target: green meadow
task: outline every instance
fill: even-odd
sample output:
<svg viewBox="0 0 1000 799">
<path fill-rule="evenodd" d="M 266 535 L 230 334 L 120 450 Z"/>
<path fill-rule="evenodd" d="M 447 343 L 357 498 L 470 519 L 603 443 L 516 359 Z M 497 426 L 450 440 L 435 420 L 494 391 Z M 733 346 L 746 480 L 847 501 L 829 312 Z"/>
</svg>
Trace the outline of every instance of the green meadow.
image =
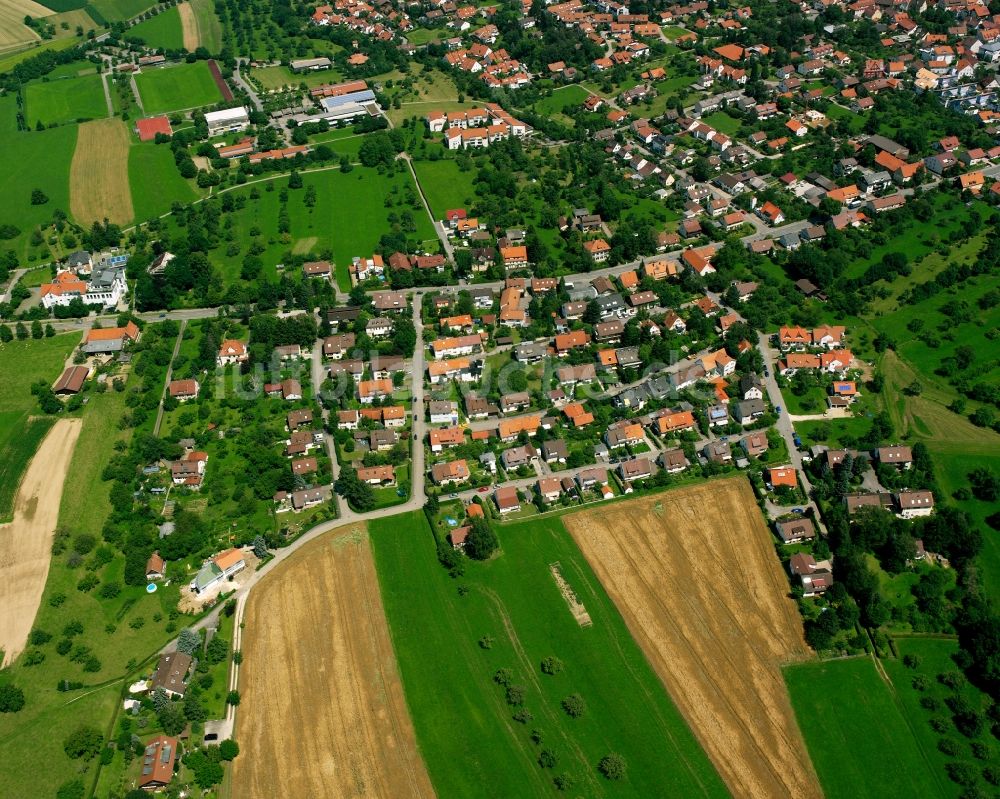
<svg viewBox="0 0 1000 799">
<path fill-rule="evenodd" d="M 785 678 L 800 728 L 827 799 L 907 799 L 951 796 L 942 783 L 942 777 L 927 759 L 887 683 L 880 677 L 872 660 L 867 657 L 789 666 L 785 671 Z"/>
<path fill-rule="evenodd" d="M 80 339 L 78 334 L 67 334 L 51 338 L 14 340 L 0 347 L 0 380 L 4 386 L 4 391 L 0 393 L 0 521 L 10 517 L 17 488 L 31 458 L 54 420 L 50 417 L 31 417 L 40 413 L 35 398 L 30 392 L 31 385 L 37 381 L 54 382 L 62 371 L 66 359 Z"/>
<path fill-rule="evenodd" d="M 183 48 L 183 36 L 180 17 L 177 7 L 173 7 L 129 29 L 129 36 L 139 37 L 150 47 L 168 50 L 179 50 Z"/>
<path fill-rule="evenodd" d="M 275 277 L 274 264 L 281 263 L 293 248 L 298 252 L 331 252 L 336 265 L 338 283 L 345 289 L 349 288 L 348 266 L 354 256 L 372 256 L 382 235 L 390 232 L 389 214 L 409 212 L 417 231 L 407 235 L 437 250 L 438 243 L 432 225 L 418 199 L 416 189 L 408 172 L 385 174 L 363 167 L 357 167 L 347 174 L 334 169 L 303 173 L 303 190 L 289 190 L 287 204 L 291 229 L 288 236 L 279 235 L 278 228 L 281 190 L 288 185 L 287 175 L 266 180 L 233 191 L 247 198 L 244 208 L 231 213 L 236 240 L 244 246 L 239 254 L 230 256 L 221 246 L 210 255 L 228 283 L 238 280 L 243 257 L 251 241 L 258 240 L 265 250 L 261 257 L 266 265 L 265 274 Z M 306 188 L 315 187 L 315 204 L 311 207 L 306 206 Z M 249 198 L 253 187 L 260 194 L 257 199 Z M 415 205 L 405 201 L 408 192 L 416 201 Z M 387 199 L 403 204 L 386 207 Z"/>
<path fill-rule="evenodd" d="M 462 171 L 455 160 L 443 159 L 435 161 L 414 161 L 413 166 L 418 179 L 432 211 L 436 219 L 443 219 L 446 211 L 453 208 L 463 208 L 470 209 L 476 199 L 476 190 L 473 182 L 476 176 L 475 170 Z"/>
<path fill-rule="evenodd" d="M 102 78 L 98 75 L 92 74 L 77 77 L 30 83 L 24 89 L 26 120 L 29 127 L 34 128 L 39 124 L 46 126 L 107 117 L 108 111 L 103 89 Z"/>
<path fill-rule="evenodd" d="M 145 221 L 169 212 L 173 202 L 178 201 L 186 204 L 196 199 L 199 195 L 192 183 L 182 178 L 175 164 L 172 152 L 168 146 L 151 143 L 133 143 L 129 151 L 129 180 L 136 221 Z"/>
<path fill-rule="evenodd" d="M 464 576 L 453 580 L 437 561 L 433 537 L 424 515 L 416 512 L 370 523 L 370 532 L 387 616 L 418 741 L 439 797 L 553 796 L 553 777 L 565 774 L 572 782 L 567 796 L 662 797 L 727 796 L 726 789 L 627 630 L 623 621 L 558 518 L 504 525 L 499 533 L 503 552 L 487 563 L 467 562 Z M 555 561 L 594 621 L 591 627 L 578 626 L 548 567 Z M 627 766 L 625 779 L 610 783 L 596 770 L 600 759 L 612 751 L 623 755 Z M 511 669 L 512 683 L 523 687 L 523 706 L 508 705 L 504 688 L 492 679 L 498 669 Z M 582 696 L 587 709 L 575 719 L 562 710 L 562 700 L 573 693 Z M 546 657 L 558 658 L 564 668 L 554 674 L 543 673 L 539 665 Z M 556 760 L 551 770 L 538 765 L 541 751 L 548 750 Z M 521 723 L 513 717 L 520 709 L 531 715 Z"/>
</svg>

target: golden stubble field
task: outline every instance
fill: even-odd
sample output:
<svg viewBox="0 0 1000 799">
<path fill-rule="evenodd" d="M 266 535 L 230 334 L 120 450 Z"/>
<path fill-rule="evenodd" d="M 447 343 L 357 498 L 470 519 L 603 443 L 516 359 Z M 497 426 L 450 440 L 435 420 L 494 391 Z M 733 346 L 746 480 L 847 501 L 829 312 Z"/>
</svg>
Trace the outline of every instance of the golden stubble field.
<svg viewBox="0 0 1000 799">
<path fill-rule="evenodd" d="M 93 222 L 107 219 L 114 223 L 125 224 L 133 220 L 134 214 L 128 174 L 129 134 L 125 123 L 118 119 L 100 119 L 79 124 L 78 136 L 70 171 L 70 202 L 72 215 L 79 223 L 88 226 Z"/>
<path fill-rule="evenodd" d="M 822 792 L 793 712 L 781 672 L 782 664 L 812 656 L 803 638 L 801 622 L 769 533 L 745 477 L 713 482 L 564 517 L 565 524 L 623 616 L 628 627 L 734 796 L 756 799 L 822 797 Z"/>
<path fill-rule="evenodd" d="M 18 490 L 11 523 L 0 525 L 0 653 L 4 654 L 0 667 L 10 664 L 23 649 L 30 633 L 43 593 L 50 564 L 52 543 L 57 524 L 63 485 L 82 426 L 80 418 L 58 420 L 47 434 L 30 462 Z"/>
<path fill-rule="evenodd" d="M 382 603 L 371 549 L 364 525 L 353 525 L 308 543 L 254 588 L 246 608 L 240 683 L 241 699 L 235 736 L 246 754 L 233 761 L 233 797 L 384 797 L 390 799 L 434 796 L 408 713 Z"/>
<path fill-rule="evenodd" d="M 40 39 L 39 35 L 33 30 L 24 24 L 24 17 L 29 16 L 36 18 L 40 18 L 53 15 L 53 11 L 31 0 L 0 0 L 0 52 L 17 48 Z"/>
</svg>

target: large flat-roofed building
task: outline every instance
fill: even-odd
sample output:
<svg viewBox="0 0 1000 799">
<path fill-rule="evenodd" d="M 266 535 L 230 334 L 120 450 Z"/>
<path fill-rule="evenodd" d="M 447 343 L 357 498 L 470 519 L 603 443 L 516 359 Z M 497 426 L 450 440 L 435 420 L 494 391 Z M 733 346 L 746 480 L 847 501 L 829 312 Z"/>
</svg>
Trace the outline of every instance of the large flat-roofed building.
<svg viewBox="0 0 1000 799">
<path fill-rule="evenodd" d="M 244 130 L 250 125 L 249 115 L 245 107 L 237 107 L 219 111 L 207 112 L 205 118 L 208 129 L 209 136 L 214 136 L 226 133 Z"/>
<path fill-rule="evenodd" d="M 377 102 L 373 91 L 369 89 L 364 89 L 333 96 L 322 97 L 318 102 L 322 109 L 320 117 L 329 121 L 336 121 L 348 119 L 358 116 L 369 114 L 369 108 L 377 108 Z"/>
<path fill-rule="evenodd" d="M 300 72 L 326 70 L 332 68 L 332 61 L 327 57 L 319 57 L 314 58 L 294 60 L 290 62 L 290 67 L 293 72 Z"/>
</svg>

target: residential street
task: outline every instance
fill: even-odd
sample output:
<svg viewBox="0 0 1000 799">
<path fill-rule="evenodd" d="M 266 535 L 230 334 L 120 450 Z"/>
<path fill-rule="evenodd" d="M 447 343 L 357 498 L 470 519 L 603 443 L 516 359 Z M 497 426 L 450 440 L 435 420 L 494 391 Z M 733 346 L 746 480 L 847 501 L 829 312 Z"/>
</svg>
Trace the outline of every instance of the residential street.
<svg viewBox="0 0 1000 799">
<path fill-rule="evenodd" d="M 783 400 L 776 378 L 776 361 L 780 357 L 771 345 L 767 334 L 761 332 L 758 336 L 758 345 L 768 371 L 767 375 L 763 380 L 769 401 L 776 407 L 782 407 L 782 411 L 778 416 L 775 427 L 785 440 L 789 455 L 789 462 L 797 471 L 807 498 L 807 504 L 813 511 L 818 525 L 820 517 L 819 510 L 811 498 L 812 488 L 803 466 L 801 454 L 795 444 L 793 424 L 786 408 L 783 407 Z"/>
</svg>

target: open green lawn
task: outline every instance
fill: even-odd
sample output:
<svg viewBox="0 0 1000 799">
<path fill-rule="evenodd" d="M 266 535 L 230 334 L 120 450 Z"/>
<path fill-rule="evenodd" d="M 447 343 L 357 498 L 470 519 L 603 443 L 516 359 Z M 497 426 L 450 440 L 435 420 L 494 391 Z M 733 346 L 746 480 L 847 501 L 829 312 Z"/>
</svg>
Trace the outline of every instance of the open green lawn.
<svg viewBox="0 0 1000 799">
<path fill-rule="evenodd" d="M 348 266 L 354 256 L 371 256 L 382 235 L 390 231 L 388 214 L 409 212 L 417 229 L 410 237 L 424 242 L 436 252 L 438 244 L 432 225 L 420 202 L 409 172 L 382 175 L 373 169 L 358 167 L 349 173 L 331 170 L 303 174 L 305 185 L 316 186 L 316 202 L 313 208 L 305 207 L 305 191 L 290 191 L 288 205 L 291 227 L 290 242 L 283 242 L 278 233 L 279 190 L 287 185 L 287 177 L 256 183 L 260 198 L 248 199 L 244 208 L 231 214 L 237 240 L 245 245 L 242 254 L 229 257 L 221 247 L 212 253 L 212 259 L 220 268 L 227 281 L 237 280 L 245 250 L 251 239 L 250 230 L 257 226 L 266 250 L 261 256 L 271 273 L 297 242 L 315 239 L 310 248 L 315 254 L 329 249 L 336 264 L 338 280 L 342 288 L 349 288 Z M 386 199 L 401 203 L 387 209 Z M 250 188 L 242 188 L 237 191 L 244 196 L 249 194 Z M 274 191 L 266 191 L 267 182 L 275 187 Z M 408 191 L 416 202 L 415 207 L 408 199 Z"/>
<path fill-rule="evenodd" d="M 222 96 L 212 77 L 205 61 L 190 63 L 142 71 L 135 79 L 143 104 L 144 111 L 147 116 L 175 111 L 212 105 L 222 100 Z"/>
<path fill-rule="evenodd" d="M 183 48 L 183 36 L 179 11 L 175 6 L 161 13 L 136 25 L 128 31 L 130 37 L 134 36 L 143 40 L 147 46 L 169 50 L 179 50 Z"/>
<path fill-rule="evenodd" d="M 372 522 L 370 530 L 381 587 L 409 707 L 434 786 L 439 796 L 553 796 L 552 777 L 567 773 L 574 781 L 570 796 L 694 797 L 727 795 L 726 789 L 627 631 L 623 621 L 558 518 L 504 525 L 500 533 L 503 553 L 486 564 L 468 563 L 464 577 L 454 581 L 437 561 L 432 536 L 422 512 Z M 575 622 L 548 568 L 559 560 L 565 577 L 586 606 L 595 624 L 584 629 Z M 491 677 L 500 668 L 511 668 L 514 683 L 525 687 L 524 707 L 533 717 L 524 725 L 514 721 L 503 690 Z M 609 751 L 622 754 L 628 765 L 626 779 L 612 784 L 599 775 L 596 765 Z M 562 699 L 576 692 L 586 701 L 587 711 L 574 720 L 560 708 Z M 561 659 L 565 670 L 555 675 L 542 674 L 539 663 L 548 655 Z M 559 760 L 550 772 L 537 766 L 539 750 L 548 748 Z M 541 747 L 531 742 L 531 730 L 541 732 Z M 476 643 L 485 635 L 493 639 L 488 649 Z"/>
<path fill-rule="evenodd" d="M 0 521 L 9 518 L 16 490 L 29 461 L 54 420 L 49 417 L 39 417 L 29 422 L 29 417 L 40 413 L 35 399 L 30 392 L 30 386 L 41 379 L 50 384 L 58 377 L 70 352 L 80 339 L 79 334 L 68 334 L 46 339 L 18 341 L 14 340 L 0 347 L 0 380 L 5 388 L 0 394 Z"/>
<path fill-rule="evenodd" d="M 335 69 L 304 73 L 294 73 L 287 66 L 279 65 L 253 69 L 251 74 L 259 80 L 265 91 L 277 90 L 287 86 L 297 87 L 302 84 L 311 87 L 342 81 L 343 77 L 340 72 Z"/>
<path fill-rule="evenodd" d="M 33 129 L 39 122 L 44 126 L 74 122 L 78 120 L 95 119 L 107 117 L 108 112 L 103 90 L 101 77 L 95 74 L 44 82 L 29 83 L 24 89 L 27 124 Z"/>
<path fill-rule="evenodd" d="M 129 180 L 136 220 L 144 221 L 168 212 L 173 202 L 189 203 L 200 196 L 192 183 L 182 178 L 176 167 L 172 153 L 168 146 L 149 143 L 133 143 L 129 152 Z"/>
<path fill-rule="evenodd" d="M 438 41 L 446 36 L 448 32 L 442 29 L 432 29 L 416 28 L 406 33 L 406 38 L 408 42 L 414 45 L 419 46 Z"/>
<path fill-rule="evenodd" d="M 470 209 L 476 198 L 476 191 L 473 183 L 476 173 L 472 170 L 463 172 L 455 160 L 444 159 L 436 161 L 414 161 L 413 166 L 432 211 L 436 219 L 443 219 L 447 210 L 455 208 L 463 208 Z"/>
<path fill-rule="evenodd" d="M 724 111 L 717 111 L 702 119 L 703 122 L 718 131 L 732 137 L 736 135 L 740 129 L 742 122 L 738 119 L 731 116 Z"/>
<path fill-rule="evenodd" d="M 947 797 L 951 794 L 943 790 L 937 769 L 926 759 L 889 687 L 878 674 L 874 663 L 868 657 L 789 666 L 785 671 L 785 677 L 798 721 L 827 799 L 870 797 L 874 799 Z"/>
<path fill-rule="evenodd" d="M 822 443 L 827 443 L 832 446 L 847 446 L 847 442 L 862 438 L 870 429 L 872 424 L 871 420 L 863 417 L 850 417 L 848 418 L 794 422 L 794 428 L 799 434 L 805 444 Z"/>
<path fill-rule="evenodd" d="M 580 85 L 572 84 L 554 90 L 551 95 L 542 99 L 535 103 L 534 110 L 538 113 L 544 115 L 550 115 L 561 113 L 566 109 L 580 107 L 586 100 L 590 93 Z"/>
</svg>

